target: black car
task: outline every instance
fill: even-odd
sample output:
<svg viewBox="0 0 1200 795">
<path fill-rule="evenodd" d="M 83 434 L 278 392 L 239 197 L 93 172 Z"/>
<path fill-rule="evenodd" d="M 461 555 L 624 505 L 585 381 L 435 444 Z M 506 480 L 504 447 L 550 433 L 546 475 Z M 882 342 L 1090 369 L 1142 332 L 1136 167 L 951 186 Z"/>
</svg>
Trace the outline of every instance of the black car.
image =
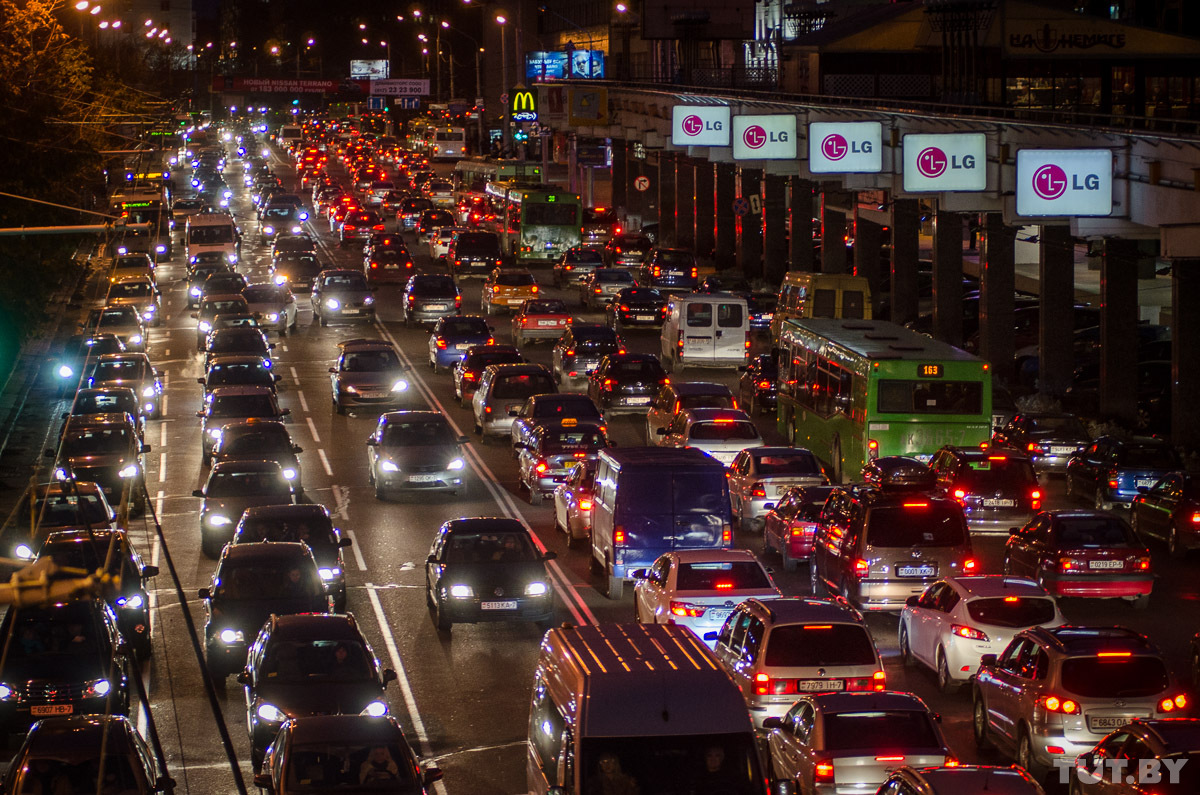
<svg viewBox="0 0 1200 795">
<path fill-rule="evenodd" d="M 967 447 L 944 446 L 934 454 L 929 466 L 936 472 L 939 489 L 961 504 L 970 529 L 975 533 L 986 531 L 1008 532 L 1009 528 L 1026 524 L 1042 506 L 1043 494 L 1030 459 L 1022 454 Z"/>
<path fill-rule="evenodd" d="M 117 618 L 119 631 L 140 659 L 149 659 L 151 647 L 151 633 L 149 597 L 144 580 L 158 576 L 158 567 L 144 565 L 140 556 L 133 547 L 124 531 L 100 528 L 63 530 L 50 533 L 38 554 L 38 559 L 51 559 L 57 566 L 92 572 L 103 569 L 109 575 L 120 578 L 120 590 L 110 595 L 107 601 Z M 68 577 L 82 576 L 75 573 L 66 573 Z"/>
<path fill-rule="evenodd" d="M 340 529 L 333 526 L 331 515 L 323 505 L 311 504 L 285 504 L 249 507 L 244 511 L 234 533 L 233 544 L 244 544 L 266 542 L 300 542 L 308 545 L 318 566 L 318 572 L 326 592 L 332 598 L 334 611 L 344 612 L 346 603 L 345 566 L 342 550 L 352 545 L 351 538 L 342 536 Z"/>
<path fill-rule="evenodd" d="M 69 418 L 64 427 L 58 451 L 47 449 L 44 456 L 56 460 L 56 467 L 64 472 L 64 476 L 99 484 L 109 502 L 118 508 L 126 500 L 130 500 L 135 511 L 141 511 L 145 505 L 143 454 L 150 451 L 150 447 L 142 442 L 136 421 L 129 414 L 113 413 Z"/>
<path fill-rule="evenodd" d="M 200 286 L 199 299 L 216 295 L 228 295 L 241 294 L 249 283 L 247 278 L 243 274 L 227 271 L 225 272 L 213 272 Z"/>
<path fill-rule="evenodd" d="M 576 323 L 561 337 L 552 350 L 552 368 L 555 380 L 562 388 L 577 387 L 586 384 L 590 372 L 595 369 L 606 355 L 624 353 L 624 346 L 617 332 L 605 325 Z"/>
<path fill-rule="evenodd" d="M 668 377 L 656 356 L 649 354 L 638 354 L 625 353 L 607 355 L 588 378 L 588 395 L 605 413 L 623 411 L 640 413 L 648 410 L 660 387 L 668 382 Z"/>
<path fill-rule="evenodd" d="M 698 260 L 693 252 L 681 249 L 657 247 L 651 250 L 641 267 L 641 275 L 639 282 L 655 288 L 686 290 L 690 291 L 698 285 Z"/>
<path fill-rule="evenodd" d="M 404 491 L 447 491 L 452 494 L 463 486 L 465 463 L 460 448 L 469 438 L 456 435 L 444 414 L 432 411 L 396 411 L 382 415 L 373 434 L 366 440 L 369 467 L 368 480 L 374 486 L 376 499 L 387 499 L 389 495 Z"/>
<path fill-rule="evenodd" d="M 426 565 L 426 597 L 438 629 L 448 633 L 454 623 L 472 623 L 488 621 L 535 621 L 543 631 L 551 624 L 554 612 L 554 600 L 545 564 L 556 556 L 553 552 L 539 553 L 529 532 L 520 521 L 506 518 L 465 518 L 449 521 L 442 525 L 435 537 Z"/>
<path fill-rule="evenodd" d="M 315 253 L 307 251 L 284 251 L 279 253 L 273 258 L 270 270 L 273 283 L 290 287 L 307 289 L 311 287 L 316 276 L 328 267 L 318 259 Z"/>
<path fill-rule="evenodd" d="M 415 324 L 432 324 L 443 317 L 458 314 L 462 304 L 461 292 L 452 277 L 440 274 L 418 274 L 409 278 L 404 290 L 401 307 L 406 327 L 410 327 Z"/>
<path fill-rule="evenodd" d="M 60 393 L 64 398 L 75 393 L 79 384 L 86 384 L 100 357 L 105 355 L 126 352 L 126 348 L 120 337 L 113 333 L 96 334 L 86 333 L 72 338 L 56 370 L 60 383 Z M 130 413 L 138 414 L 136 409 Z"/>
<path fill-rule="evenodd" d="M 211 277 L 218 274 L 232 273 L 225 258 L 224 252 L 216 251 L 214 252 L 205 252 L 194 257 L 185 279 L 186 283 L 188 300 L 187 304 L 189 308 L 195 307 L 199 302 L 202 291 L 202 285 Z M 200 260 L 202 256 L 212 257 L 208 260 Z"/>
<path fill-rule="evenodd" d="M 21 498 L 21 504 L 15 516 L 17 520 L 7 526 L 0 538 L 0 547 L 5 555 L 22 560 L 34 560 L 38 548 L 51 532 L 69 529 L 111 530 L 117 528 L 117 515 L 105 498 L 101 487 L 94 482 L 71 480 L 57 480 L 50 482 L 31 486 Z"/>
<path fill-rule="evenodd" d="M 641 233 L 624 233 L 613 237 L 605 244 L 603 251 L 606 263 L 611 267 L 640 267 L 649 254 L 654 242 Z"/>
<path fill-rule="evenodd" d="M 252 418 L 223 426 L 221 436 L 216 442 L 212 450 L 212 466 L 229 461 L 263 460 L 279 463 L 284 478 L 289 481 L 296 494 L 303 494 L 302 470 L 297 455 L 303 452 L 303 448 L 293 442 L 285 424 L 281 421 Z"/>
<path fill-rule="evenodd" d="M 750 415 L 774 411 L 777 404 L 778 352 L 756 355 L 741 371 L 738 384 L 738 398 L 740 406 Z"/>
<path fill-rule="evenodd" d="M 222 354 L 209 359 L 205 377 L 195 379 L 203 388 L 206 395 L 216 388 L 226 386 L 260 386 L 268 388 L 273 394 L 277 392 L 277 384 L 282 378 L 272 372 L 270 359 L 262 356 L 235 354 Z"/>
<path fill-rule="evenodd" d="M 1069 459 L 1088 445 L 1090 441 L 1087 431 L 1076 415 L 1060 413 L 1017 413 L 1008 423 L 993 434 L 992 446 L 1028 456 L 1039 474 L 1055 473 L 1065 474 Z"/>
<path fill-rule="evenodd" d="M 219 314 L 249 314 L 249 304 L 245 297 L 239 293 L 235 295 L 221 295 L 202 297 L 199 302 L 198 311 L 191 316 L 197 320 L 196 333 L 196 340 L 197 350 L 203 351 L 208 334 L 212 331 L 214 318 Z"/>
<path fill-rule="evenodd" d="M 338 320 L 371 322 L 375 315 L 374 288 L 370 287 L 362 271 L 346 269 L 328 269 L 319 273 L 313 284 L 311 299 L 313 313 L 322 326 L 328 326 L 331 321 Z"/>
<path fill-rule="evenodd" d="M 457 278 L 477 276 L 485 279 L 494 269 L 502 264 L 502 255 L 499 239 L 495 233 L 470 231 L 460 233 L 450 242 L 446 259 L 453 275 Z"/>
<path fill-rule="evenodd" d="M 469 407 L 484 370 L 488 365 L 497 364 L 524 363 L 526 359 L 516 347 L 509 345 L 475 345 L 468 348 L 466 352 L 454 366 L 453 375 L 456 396 L 463 407 Z"/>
<path fill-rule="evenodd" d="M 261 767 L 265 752 L 286 720 L 302 716 L 335 714 L 380 716 L 387 715 L 386 684 L 396 679 L 395 670 L 383 669 L 352 615 L 340 614 L 308 614 L 304 615 L 272 615 L 263 626 L 248 653 L 246 666 L 237 681 L 244 686 L 252 765 L 256 773 Z"/>
<path fill-rule="evenodd" d="M 269 358 L 271 350 L 275 348 L 275 343 L 269 343 L 263 331 L 256 326 L 243 325 L 214 328 L 206 340 L 205 353 L 205 365 L 217 356 L 230 355 L 255 356 L 261 358 Z"/>
<path fill-rule="evenodd" d="M 139 400 L 132 387 L 120 387 L 84 388 L 76 392 L 69 411 L 61 415 L 64 420 L 73 417 L 81 417 L 99 414 L 118 413 L 128 414 L 138 422 L 140 431 L 144 431 L 144 418 L 139 417 L 140 405 Z"/>
<path fill-rule="evenodd" d="M 660 326 L 667 317 L 668 307 L 666 298 L 656 289 L 640 287 L 623 288 L 605 308 L 608 325 L 616 331 L 623 326 Z"/>
<path fill-rule="evenodd" d="M 270 615 L 327 612 L 331 606 L 322 584 L 314 557 L 308 546 L 302 543 L 265 543 L 226 544 L 213 574 L 210 587 L 199 589 L 198 596 L 207 603 L 207 617 L 205 628 L 207 670 L 210 676 L 219 681 L 245 667 L 247 650 Z"/>
<path fill-rule="evenodd" d="M 23 731 L 43 717 L 70 714 L 128 714 L 130 702 L 126 651 L 112 609 L 100 599 L 56 603 L 37 607 L 9 607 L 0 626 L 0 634 L 7 639 L 0 672 L 0 726 L 7 732 Z"/>
</svg>

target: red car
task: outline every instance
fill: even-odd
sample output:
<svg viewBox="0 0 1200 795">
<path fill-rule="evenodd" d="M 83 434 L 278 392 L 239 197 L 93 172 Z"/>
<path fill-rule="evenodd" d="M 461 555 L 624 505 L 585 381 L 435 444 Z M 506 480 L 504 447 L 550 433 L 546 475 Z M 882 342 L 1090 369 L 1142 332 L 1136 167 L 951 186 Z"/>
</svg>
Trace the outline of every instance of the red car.
<svg viewBox="0 0 1200 795">
<path fill-rule="evenodd" d="M 563 301 L 558 299 L 531 299 L 524 301 L 512 320 L 512 334 L 515 345 L 519 347 L 530 341 L 539 339 L 558 340 L 573 321 L 571 315 Z"/>
<path fill-rule="evenodd" d="M 773 508 L 769 510 L 764 519 L 764 546 L 780 553 L 785 571 L 794 571 L 800 561 L 807 561 L 810 557 L 818 521 L 823 507 L 834 487 L 823 485 L 809 486 L 795 486 L 788 489 Z"/>
<path fill-rule="evenodd" d="M 1012 528 L 1007 544 L 1004 563 L 1004 574 L 1028 577 L 1036 581 L 1052 595 L 1068 597 L 1121 598 L 1131 602 L 1135 608 L 1147 607 L 1154 580 L 1149 550 L 1124 520 L 1106 511 L 1041 511 L 1023 528 Z"/>
</svg>

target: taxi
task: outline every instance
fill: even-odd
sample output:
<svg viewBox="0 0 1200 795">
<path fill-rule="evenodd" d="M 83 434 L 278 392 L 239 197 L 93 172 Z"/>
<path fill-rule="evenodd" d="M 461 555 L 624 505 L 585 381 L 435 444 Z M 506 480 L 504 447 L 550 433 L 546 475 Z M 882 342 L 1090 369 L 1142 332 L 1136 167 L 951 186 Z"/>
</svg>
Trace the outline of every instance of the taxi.
<svg viewBox="0 0 1200 795">
<path fill-rule="evenodd" d="M 493 270 L 484 282 L 481 300 L 481 310 L 487 315 L 506 310 L 514 310 L 522 306 L 526 300 L 538 298 L 539 288 L 533 275 L 527 268 L 507 268 L 501 267 Z"/>
</svg>

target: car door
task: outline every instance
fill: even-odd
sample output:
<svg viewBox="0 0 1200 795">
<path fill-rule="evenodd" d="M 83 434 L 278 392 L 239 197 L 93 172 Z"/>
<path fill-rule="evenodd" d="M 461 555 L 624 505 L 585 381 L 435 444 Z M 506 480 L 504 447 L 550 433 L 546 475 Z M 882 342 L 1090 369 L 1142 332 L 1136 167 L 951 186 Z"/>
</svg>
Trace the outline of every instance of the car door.
<svg viewBox="0 0 1200 795">
<path fill-rule="evenodd" d="M 747 348 L 748 315 L 747 308 L 742 301 L 718 301 L 715 306 L 716 326 L 714 335 L 713 356 L 719 360 L 728 360 L 744 358 Z"/>
<path fill-rule="evenodd" d="M 534 412 L 534 399 L 531 397 L 526 399 L 513 423 L 511 437 L 513 445 L 529 444 L 531 440 L 532 419 Z M 519 454 L 520 450 L 514 447 L 514 454 Z"/>
<path fill-rule="evenodd" d="M 670 623 L 670 613 L 669 606 L 671 585 L 674 581 L 675 562 L 669 554 L 659 557 L 648 571 L 647 576 L 639 592 L 644 612 L 651 623 Z"/>
<path fill-rule="evenodd" d="M 686 446 L 687 423 L 687 414 L 680 412 L 674 416 L 674 417 L 664 430 L 665 434 L 657 437 L 660 445 L 668 447 L 682 447 Z"/>
<path fill-rule="evenodd" d="M 682 351 L 687 357 L 700 360 L 709 360 L 713 358 L 715 347 L 715 328 L 714 303 L 706 300 L 691 300 L 684 303 L 682 322 L 684 338 L 684 345 Z"/>
<path fill-rule="evenodd" d="M 908 625 L 908 640 L 910 652 L 919 660 L 932 667 L 932 650 L 936 645 L 936 634 L 939 623 L 934 615 L 938 609 L 939 597 L 948 586 L 943 582 L 934 582 L 918 598 L 917 605 L 911 609 Z"/>
<path fill-rule="evenodd" d="M 775 771 L 784 779 L 796 779 L 805 767 L 808 747 L 815 720 L 814 710 L 809 702 L 801 701 L 793 706 L 784 717 L 780 731 L 770 739 L 770 751 Z"/>
<path fill-rule="evenodd" d="M 727 639 L 720 638 L 721 657 L 727 672 L 742 693 L 744 698 L 749 699 L 753 694 L 753 672 L 746 669 L 743 659 L 743 647 L 747 629 L 753 617 L 748 612 L 743 611 L 735 613 L 726 626 L 731 629 Z"/>
<path fill-rule="evenodd" d="M 1144 532 L 1154 537 L 1165 538 L 1171 523 L 1171 517 L 1178 500 L 1182 495 L 1182 479 L 1177 475 L 1169 475 L 1154 485 L 1146 496 L 1144 504 L 1137 507 L 1137 525 L 1139 532 Z"/>
<path fill-rule="evenodd" d="M 1012 642 L 1000 656 L 987 684 L 986 703 L 988 719 L 992 729 L 1015 745 L 1018 738 L 1021 695 L 1030 682 L 1023 674 L 1027 671 L 1029 662 L 1036 652 L 1036 643 L 1026 638 L 1018 638 Z"/>
<path fill-rule="evenodd" d="M 749 482 L 749 478 L 752 462 L 751 456 L 743 449 L 735 458 L 728 469 L 728 479 L 732 510 L 736 517 L 739 513 L 745 496 L 744 492 Z"/>
<path fill-rule="evenodd" d="M 648 444 L 653 445 L 658 444 L 659 440 L 655 432 L 657 428 L 663 427 L 669 420 L 671 415 L 670 411 L 673 407 L 675 399 L 673 386 L 663 385 L 660 389 L 647 414 L 647 430 Z"/>
<path fill-rule="evenodd" d="M 1007 543 L 1006 553 L 1008 562 L 1007 573 L 1017 576 L 1037 577 L 1037 565 L 1032 547 L 1036 531 L 1042 522 L 1047 521 L 1046 517 L 1039 515 L 1020 529 L 1016 534 L 1011 535 Z"/>
</svg>

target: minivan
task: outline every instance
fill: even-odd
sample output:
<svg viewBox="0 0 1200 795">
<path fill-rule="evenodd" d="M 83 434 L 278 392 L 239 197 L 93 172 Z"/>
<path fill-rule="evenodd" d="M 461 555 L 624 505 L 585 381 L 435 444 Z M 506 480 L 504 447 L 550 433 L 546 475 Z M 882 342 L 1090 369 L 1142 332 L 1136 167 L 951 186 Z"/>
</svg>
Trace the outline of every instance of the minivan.
<svg viewBox="0 0 1200 795">
<path fill-rule="evenodd" d="M 789 271 L 782 282 L 771 325 L 771 336 L 774 343 L 778 344 L 781 330 L 786 321 L 793 318 L 872 319 L 870 289 L 866 277 L 846 274 L 830 274 L 799 271 Z"/>
<path fill-rule="evenodd" d="M 661 350 L 664 363 L 670 362 L 674 373 L 680 373 L 686 365 L 708 367 L 740 367 L 746 365 L 751 341 L 748 304 L 745 298 L 728 293 L 694 294 L 671 297 L 661 334 Z"/>
<path fill-rule="evenodd" d="M 625 581 L 634 569 L 650 567 L 661 554 L 677 549 L 718 549 L 732 546 L 732 520 L 725 469 L 719 461 L 698 450 L 687 448 L 636 448 L 606 449 L 600 453 L 597 473 L 592 536 L 592 567 L 604 575 L 609 598 L 621 599 Z"/>
</svg>

